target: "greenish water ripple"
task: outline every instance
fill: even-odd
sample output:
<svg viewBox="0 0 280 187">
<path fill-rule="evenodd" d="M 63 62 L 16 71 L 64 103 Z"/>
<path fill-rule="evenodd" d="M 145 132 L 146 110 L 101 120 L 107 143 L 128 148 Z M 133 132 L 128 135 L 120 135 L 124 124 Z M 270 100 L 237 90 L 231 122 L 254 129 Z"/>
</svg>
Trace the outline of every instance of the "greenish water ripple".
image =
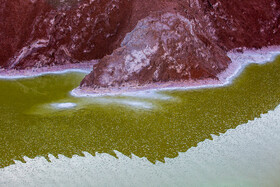
<svg viewBox="0 0 280 187">
<path fill-rule="evenodd" d="M 140 157 L 146 157 L 150 162 L 163 161 L 165 157 L 173 158 L 177 157 L 179 152 L 184 152 L 206 139 L 211 139 L 211 134 L 217 135 L 255 118 L 279 105 L 280 101 L 280 57 L 273 62 L 263 65 L 250 65 L 245 70 L 231 85 L 226 87 L 184 91 L 166 91 L 161 93 L 171 97 L 173 99 L 165 100 L 144 98 L 122 97 L 86 98 L 75 98 L 69 95 L 70 91 L 77 86 L 85 74 L 77 73 L 71 73 L 60 75 L 47 75 L 30 79 L 10 80 L 0 80 L 0 168 L 13 164 L 15 160 L 22 160 L 23 155 L 32 158 L 39 156 L 45 156 L 62 154 L 71 158 L 74 154 L 83 156 L 83 150 L 93 155 L 97 152 L 115 155 L 114 149 L 130 157 L 132 153 Z M 70 109 L 56 109 L 50 106 L 54 103 L 68 103 L 66 102 L 76 103 L 77 107 Z"/>
</svg>

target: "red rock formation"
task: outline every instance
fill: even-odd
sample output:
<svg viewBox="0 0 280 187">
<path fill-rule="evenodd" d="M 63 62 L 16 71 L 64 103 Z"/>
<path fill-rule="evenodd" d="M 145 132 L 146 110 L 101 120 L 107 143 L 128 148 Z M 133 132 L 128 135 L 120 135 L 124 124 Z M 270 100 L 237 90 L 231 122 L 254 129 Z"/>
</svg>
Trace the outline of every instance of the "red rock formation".
<svg viewBox="0 0 280 187">
<path fill-rule="evenodd" d="M 259 47 L 280 43 L 280 2 L 276 0 L 250 0 L 246 1 L 240 0 L 231 1 L 223 0 L 94 0 L 66 0 L 62 2 L 58 0 L 0 0 L 0 67 L 21 69 L 29 67 L 37 67 L 60 64 L 75 63 L 97 59 L 101 59 L 92 72 L 82 81 L 81 86 L 100 87 L 119 86 L 123 84 L 142 84 L 150 82 L 156 82 L 174 80 L 201 79 L 210 77 L 215 78 L 217 74 L 226 68 L 230 61 L 226 54 L 228 50 L 239 47 Z"/>
<path fill-rule="evenodd" d="M 5 0 L 1 0 L 0 3 L 0 65 L 6 65 L 8 60 L 16 54 L 21 48 L 25 46 L 25 44 L 29 39 L 31 37 L 32 25 L 34 21 L 39 15 L 43 15 L 45 11 L 49 11 L 50 7 L 48 6 L 44 6 L 43 2 L 39 2 L 33 3 L 32 1 L 20 0 L 11 1 Z"/>
<path fill-rule="evenodd" d="M 15 68 L 38 67 L 48 65 L 75 63 L 81 61 L 86 61 L 100 58 L 107 54 L 110 54 L 116 46 L 114 44 L 118 37 L 118 33 L 126 22 L 127 9 L 129 13 L 130 2 L 125 0 L 85 0 L 80 3 L 76 0 L 62 2 L 61 4 L 59 0 L 15 0 L 11 1 L 7 0 L 2 0 L 0 12 L 1 33 L 0 38 L 2 44 L 0 50 L 0 65 L 11 68 Z"/>
<path fill-rule="evenodd" d="M 132 18 L 136 17 L 140 14 L 144 18 L 132 32 L 125 38 L 121 48 L 115 50 L 113 54 L 105 57 L 94 68 L 93 72 L 87 76 L 81 83 L 81 86 L 92 87 L 96 88 L 103 87 L 112 87 L 121 86 L 122 84 L 131 85 L 174 80 L 213 78 L 220 72 L 225 69 L 230 61 L 226 56 L 225 52 L 234 48 L 241 47 L 253 47 L 257 48 L 268 45 L 280 43 L 280 2 L 275 0 L 241 1 L 203 0 L 199 1 L 145 1 L 145 3 L 135 0 L 133 3 L 150 11 L 148 14 L 152 15 L 151 11 L 155 11 L 159 14 L 168 12 L 177 13 L 172 15 L 168 22 L 160 16 L 146 17 L 136 11 L 135 16 L 132 12 Z M 178 18 L 178 12 L 185 21 L 185 22 Z M 171 6 L 164 6 L 169 2 Z M 152 51 L 146 55 L 145 51 Z M 169 28 L 160 28 L 165 25 Z M 156 8 L 162 4 L 162 8 Z M 156 4 L 154 7 L 152 2 Z"/>
<path fill-rule="evenodd" d="M 205 11 L 210 17 L 216 31 L 217 36 L 219 45 L 224 47 L 227 51 L 228 50 L 239 47 L 258 48 L 269 45 L 280 44 L 280 0 L 236 0 L 232 1 L 222 0 L 209 0 L 204 3 Z"/>
<path fill-rule="evenodd" d="M 94 71 L 83 80 L 82 85 L 94 87 L 111 87 L 120 86 L 124 84 L 131 83 L 131 85 L 138 84 L 142 84 L 154 82 L 161 82 L 192 79 L 215 78 L 217 73 L 225 69 L 230 61 L 226 54 L 211 38 L 211 34 L 199 29 L 193 22 L 184 17 L 179 14 L 166 13 L 164 14 L 157 14 L 148 17 L 140 21 L 132 32 L 127 34 L 120 47 L 113 52 L 113 54 L 105 57 L 94 67 Z"/>
</svg>

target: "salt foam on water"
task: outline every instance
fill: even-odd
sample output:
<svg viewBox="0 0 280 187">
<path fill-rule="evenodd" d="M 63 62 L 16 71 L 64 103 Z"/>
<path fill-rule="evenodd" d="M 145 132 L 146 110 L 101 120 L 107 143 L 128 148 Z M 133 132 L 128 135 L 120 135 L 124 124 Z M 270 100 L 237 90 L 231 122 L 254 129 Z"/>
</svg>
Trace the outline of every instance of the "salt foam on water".
<svg viewBox="0 0 280 187">
<path fill-rule="evenodd" d="M 126 105 L 137 108 L 148 109 L 154 108 L 153 107 L 153 105 L 151 103 L 138 101 L 123 100 L 119 100 L 121 101 L 118 101 L 118 103 Z"/>
<path fill-rule="evenodd" d="M 77 104 L 73 103 L 54 103 L 50 105 L 53 106 L 51 107 L 58 109 L 68 109 L 73 108 L 77 106 Z"/>
</svg>

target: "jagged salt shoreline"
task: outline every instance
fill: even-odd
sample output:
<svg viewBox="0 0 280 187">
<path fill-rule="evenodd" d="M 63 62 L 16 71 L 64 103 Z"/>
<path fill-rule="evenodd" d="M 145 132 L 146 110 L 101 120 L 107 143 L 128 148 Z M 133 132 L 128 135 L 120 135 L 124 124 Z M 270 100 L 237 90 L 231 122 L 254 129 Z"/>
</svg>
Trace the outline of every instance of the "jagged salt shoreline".
<svg viewBox="0 0 280 187">
<path fill-rule="evenodd" d="M 217 136 L 212 134 L 213 140 L 208 139 L 199 143 L 196 147 L 190 148 L 187 152 L 181 153 L 175 159 L 166 158 L 164 163 L 158 162 L 155 164 L 150 163 L 146 158 L 140 158 L 133 154 L 130 158 L 115 150 L 115 152 L 119 159 L 104 153 L 102 154 L 98 153 L 94 156 L 84 151 L 84 157 L 74 155 L 71 159 L 59 154 L 57 159 L 52 154 L 48 155 L 50 163 L 43 157 L 39 156 L 33 159 L 24 156 L 25 163 L 15 160 L 15 164 L 0 169 L 0 186 L 43 186 L 49 184 L 53 185 L 78 186 L 82 184 L 86 186 L 123 186 L 156 186 L 160 184 L 180 186 L 202 186 L 206 184 L 212 186 L 216 186 L 220 184 L 232 186 L 278 186 L 279 182 L 279 170 L 278 166 L 280 162 L 279 156 L 280 150 L 279 142 L 280 124 L 280 105 L 273 110 L 260 116 L 260 117 L 239 126 L 235 129 L 230 129 L 226 132 Z"/>
</svg>

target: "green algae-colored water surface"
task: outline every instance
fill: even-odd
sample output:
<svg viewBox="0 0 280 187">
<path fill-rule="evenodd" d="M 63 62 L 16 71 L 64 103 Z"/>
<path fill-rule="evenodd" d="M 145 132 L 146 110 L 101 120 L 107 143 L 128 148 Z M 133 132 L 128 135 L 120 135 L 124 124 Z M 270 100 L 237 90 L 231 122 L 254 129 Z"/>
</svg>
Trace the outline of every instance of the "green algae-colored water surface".
<svg viewBox="0 0 280 187">
<path fill-rule="evenodd" d="M 184 152 L 206 139 L 211 139 L 211 134 L 217 135 L 255 118 L 266 112 L 275 108 L 280 102 L 280 57 L 273 62 L 263 65 L 251 65 L 235 80 L 233 84 L 225 87 L 183 91 L 167 91 L 159 93 L 164 95 L 165 99 L 154 98 L 124 97 L 77 98 L 73 97 L 68 93 L 77 86 L 85 74 L 77 73 L 70 73 L 59 75 L 47 75 L 29 79 L 7 80 L 0 80 L 0 168 L 13 164 L 15 160 L 23 160 L 24 156 L 30 157 L 43 156 L 47 158 L 49 154 L 56 156 L 60 154 L 70 157 L 76 154 L 82 156 L 85 151 L 93 155 L 97 152 L 115 155 L 114 149 L 128 156 L 132 154 L 142 157 L 146 157 L 150 162 L 163 161 L 165 157 L 174 158 L 180 152 Z M 77 107 L 59 109 L 54 107 L 56 103 L 75 103 Z"/>
</svg>

